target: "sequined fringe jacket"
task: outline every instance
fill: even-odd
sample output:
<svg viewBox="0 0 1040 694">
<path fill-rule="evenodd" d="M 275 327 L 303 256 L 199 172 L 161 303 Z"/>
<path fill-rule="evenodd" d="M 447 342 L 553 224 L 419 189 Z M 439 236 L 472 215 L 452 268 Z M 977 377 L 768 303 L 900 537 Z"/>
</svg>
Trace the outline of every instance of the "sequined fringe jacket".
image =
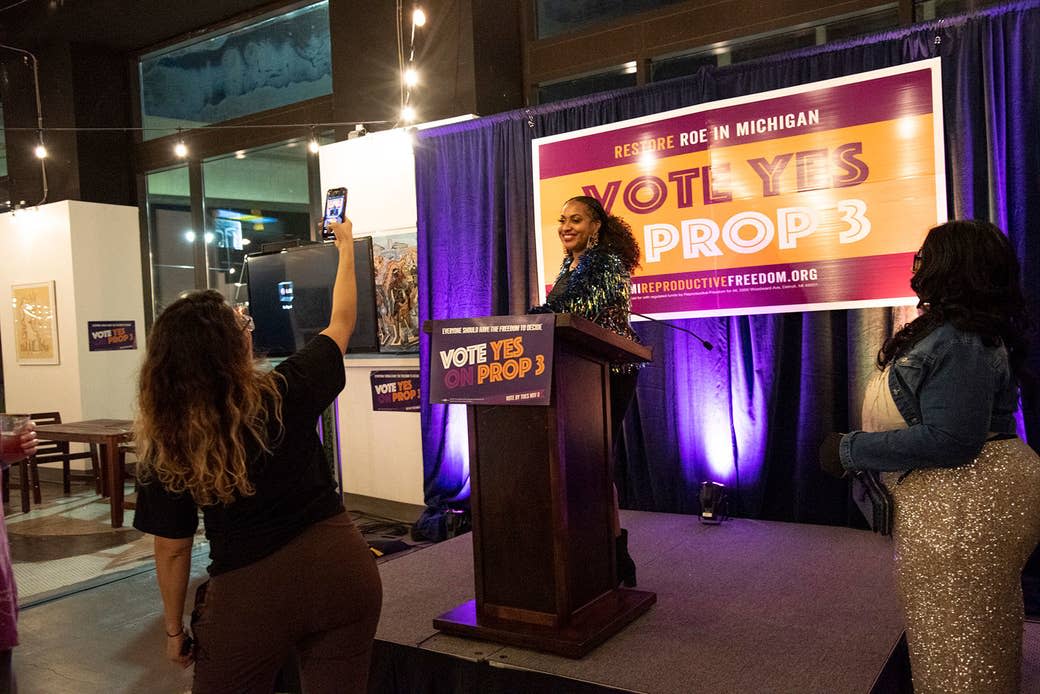
<svg viewBox="0 0 1040 694">
<path fill-rule="evenodd" d="M 572 268 L 573 259 L 569 254 L 564 260 L 553 287 L 545 303 L 531 308 L 529 313 L 572 313 L 582 316 L 619 335 L 640 342 L 629 324 L 630 302 L 630 274 L 623 261 L 618 255 L 601 247 L 595 247 L 585 251 L 580 257 L 576 266 Z M 614 372 L 630 373 L 642 365 L 618 364 L 611 367 Z"/>
</svg>

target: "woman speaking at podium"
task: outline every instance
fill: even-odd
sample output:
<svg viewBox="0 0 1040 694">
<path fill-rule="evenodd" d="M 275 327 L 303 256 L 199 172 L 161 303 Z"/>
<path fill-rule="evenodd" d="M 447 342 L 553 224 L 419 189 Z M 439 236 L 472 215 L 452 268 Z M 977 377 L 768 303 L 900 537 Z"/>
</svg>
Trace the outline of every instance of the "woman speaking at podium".
<svg viewBox="0 0 1040 694">
<path fill-rule="evenodd" d="M 630 274 L 639 264 L 640 254 L 639 247 L 629 225 L 620 217 L 608 215 L 598 200 L 588 196 L 578 196 L 566 201 L 558 221 L 558 232 L 565 254 L 559 273 L 544 304 L 531 308 L 530 313 L 572 313 L 582 316 L 619 335 L 639 342 L 629 323 L 630 306 Z M 638 371 L 636 364 L 612 364 L 610 377 L 612 426 L 612 440 L 616 441 L 626 412 L 634 396 Z M 619 526 L 615 488 L 615 506 L 614 523 L 618 579 L 630 588 L 636 585 L 636 569 L 627 549 L 627 532 Z"/>
<path fill-rule="evenodd" d="M 154 535 L 157 577 L 163 605 L 167 658 L 185 667 L 195 660 L 193 692 L 272 692 L 280 666 L 296 652 L 304 692 L 364 691 L 381 600 L 381 583 L 371 552 L 345 511 L 316 430 L 317 419 L 344 387 L 343 355 L 356 321 L 356 294 L 351 223 L 332 224 L 339 256 L 329 326 L 272 371 L 262 372 L 254 363 L 251 339 L 252 320 L 234 311 L 216 291 L 195 292 L 169 306 L 154 323 L 140 377 L 136 443 L 141 462 L 135 528 Z M 197 589 L 193 614 L 194 647 L 182 622 L 191 562 L 191 549 L 201 509 L 210 546 L 209 580 Z"/>
</svg>

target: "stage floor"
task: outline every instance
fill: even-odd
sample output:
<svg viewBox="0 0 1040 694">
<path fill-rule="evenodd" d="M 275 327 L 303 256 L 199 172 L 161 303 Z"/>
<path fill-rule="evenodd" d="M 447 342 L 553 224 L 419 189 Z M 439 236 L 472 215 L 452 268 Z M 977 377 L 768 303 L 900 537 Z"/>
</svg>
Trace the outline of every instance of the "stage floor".
<svg viewBox="0 0 1040 694">
<path fill-rule="evenodd" d="M 717 526 L 702 525 L 695 516 L 622 511 L 622 524 L 629 529 L 630 551 L 638 567 L 639 589 L 657 593 L 657 603 L 650 611 L 580 661 L 441 634 L 432 627 L 432 618 L 473 597 L 472 545 L 469 534 L 381 565 L 385 601 L 377 639 L 386 644 L 451 657 L 467 663 L 483 663 L 627 692 L 821 692 L 869 692 L 899 640 L 903 626 L 891 578 L 891 542 L 868 532 L 833 527 L 734 519 Z M 385 682 L 416 681 L 415 672 L 406 677 L 383 672 Z M 407 654 L 401 653 L 396 663 L 408 663 Z"/>
<path fill-rule="evenodd" d="M 474 596 L 470 535 L 379 562 L 384 588 L 384 606 L 377 637 L 371 692 L 462 694 L 518 693 L 589 694 L 621 691 L 682 693 L 815 692 L 867 693 L 902 631 L 889 574 L 891 545 L 866 531 L 735 519 L 717 527 L 701 526 L 696 517 L 622 511 L 622 521 L 631 533 L 630 548 L 639 568 L 639 589 L 657 592 L 658 603 L 627 628 L 579 661 L 438 634 L 432 627 L 432 618 Z M 191 670 L 181 671 L 164 659 L 161 606 L 153 569 L 37 605 L 19 614 L 21 645 L 13 651 L 21 694 L 183 693 L 190 687 Z M 1023 692 L 1040 692 L 1040 623 L 1027 623 Z M 203 579 L 208 559 L 201 552 L 192 563 L 193 584 Z"/>
</svg>

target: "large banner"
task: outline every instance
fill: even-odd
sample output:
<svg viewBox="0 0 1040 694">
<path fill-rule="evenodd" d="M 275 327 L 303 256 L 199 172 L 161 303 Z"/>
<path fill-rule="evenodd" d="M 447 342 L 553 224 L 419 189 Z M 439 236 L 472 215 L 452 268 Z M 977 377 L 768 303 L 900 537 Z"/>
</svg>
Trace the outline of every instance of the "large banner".
<svg viewBox="0 0 1040 694">
<path fill-rule="evenodd" d="M 641 267 L 632 275 L 632 311 L 674 318 L 915 304 L 909 285 L 912 258 L 929 228 L 947 219 L 939 58 L 886 69 L 693 107 L 534 140 L 533 155 L 540 288 L 543 300 L 563 260 L 557 221 L 565 201 L 578 194 L 597 197 L 609 213 L 625 218 L 641 246 Z"/>
<path fill-rule="evenodd" d="M 555 315 L 550 314 L 503 316 L 428 321 L 431 337 L 430 382 L 430 402 L 493 405 L 534 405 L 545 406 L 550 404 Z"/>
</svg>

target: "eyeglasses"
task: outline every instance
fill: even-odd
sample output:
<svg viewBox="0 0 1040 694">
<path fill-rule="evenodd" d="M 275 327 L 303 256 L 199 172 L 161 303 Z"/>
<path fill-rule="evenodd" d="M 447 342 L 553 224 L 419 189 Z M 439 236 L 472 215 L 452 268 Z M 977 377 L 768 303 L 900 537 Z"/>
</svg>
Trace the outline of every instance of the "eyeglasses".
<svg viewBox="0 0 1040 694">
<path fill-rule="evenodd" d="M 255 328 L 255 324 L 254 320 L 251 315 L 240 315 L 241 322 L 243 330 L 249 332 L 253 332 Z"/>
<path fill-rule="evenodd" d="M 912 268 L 912 273 L 916 274 L 920 269 L 923 263 L 924 255 L 920 252 L 916 252 L 913 257 Z"/>
</svg>

